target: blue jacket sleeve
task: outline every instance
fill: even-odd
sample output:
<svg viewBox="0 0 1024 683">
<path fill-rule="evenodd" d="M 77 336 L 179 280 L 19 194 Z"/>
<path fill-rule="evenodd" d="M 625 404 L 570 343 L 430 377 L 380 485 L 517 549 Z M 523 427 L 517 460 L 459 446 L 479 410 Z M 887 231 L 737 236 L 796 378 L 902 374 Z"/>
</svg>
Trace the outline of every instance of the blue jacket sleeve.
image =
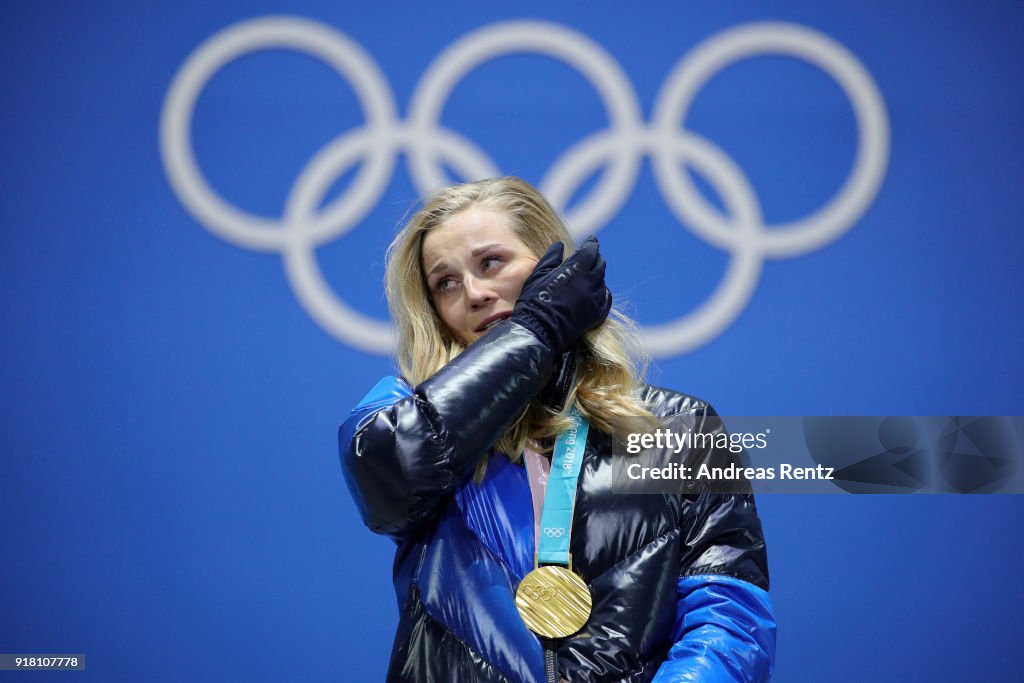
<svg viewBox="0 0 1024 683">
<path fill-rule="evenodd" d="M 357 432 L 365 428 L 374 418 L 376 414 L 413 395 L 411 387 L 402 379 L 394 376 L 387 376 L 379 381 L 370 391 L 352 410 L 339 429 L 339 450 L 342 463 L 342 470 L 349 489 L 363 519 L 367 521 L 368 511 L 358 483 L 354 478 L 350 468 L 345 466 L 345 461 Z"/>
<path fill-rule="evenodd" d="M 744 683 L 768 681 L 774 669 L 776 624 L 768 592 L 748 582 L 725 575 L 697 575 L 679 578 L 679 599 L 673 637 L 675 642 L 653 680 L 657 683 Z"/>
<path fill-rule="evenodd" d="M 681 558 L 676 618 L 672 638 L 674 643 L 654 680 L 660 683 L 702 682 L 711 683 L 768 681 L 774 668 L 776 625 L 767 590 L 769 586 L 767 555 L 763 533 L 753 496 L 749 493 L 715 493 L 704 491 L 697 496 L 688 496 L 680 518 L 680 527 L 685 540 Z M 727 433 L 721 420 L 709 404 L 698 415 L 701 433 Z M 734 455 L 720 446 L 716 445 L 693 452 L 690 456 L 700 462 L 728 462 Z"/>
<path fill-rule="evenodd" d="M 378 384 L 339 427 L 339 451 L 343 473 L 364 521 L 371 530 L 400 540 L 410 535 L 437 512 L 439 506 L 547 382 L 553 367 L 553 354 L 532 332 L 510 320 L 499 323 L 442 369 L 414 388 L 393 376 Z"/>
</svg>

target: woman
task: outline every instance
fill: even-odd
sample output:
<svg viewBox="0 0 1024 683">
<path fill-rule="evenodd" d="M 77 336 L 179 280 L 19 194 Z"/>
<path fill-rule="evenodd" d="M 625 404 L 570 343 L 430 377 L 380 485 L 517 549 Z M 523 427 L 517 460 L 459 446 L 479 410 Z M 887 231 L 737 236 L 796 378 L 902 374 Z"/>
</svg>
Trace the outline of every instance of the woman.
<svg viewBox="0 0 1024 683">
<path fill-rule="evenodd" d="M 390 246 L 386 275 L 388 300 L 398 331 L 398 359 L 403 377 L 385 377 L 355 409 L 340 429 L 339 444 L 346 479 L 369 529 L 396 539 L 394 578 L 401 613 L 388 676 L 388 681 L 767 681 L 773 664 L 775 626 L 768 595 L 767 563 L 760 523 L 751 496 L 710 494 L 626 495 L 612 491 L 612 429 L 638 417 L 649 422 L 686 416 L 702 422 L 715 412 L 699 399 L 640 383 L 629 352 L 632 347 L 629 321 L 614 312 L 604 280 L 605 263 L 592 237 L 570 255 L 571 238 L 554 210 L 532 186 L 514 177 L 457 185 L 436 195 L 411 220 Z M 544 482 L 568 476 L 564 490 Z"/>
</svg>

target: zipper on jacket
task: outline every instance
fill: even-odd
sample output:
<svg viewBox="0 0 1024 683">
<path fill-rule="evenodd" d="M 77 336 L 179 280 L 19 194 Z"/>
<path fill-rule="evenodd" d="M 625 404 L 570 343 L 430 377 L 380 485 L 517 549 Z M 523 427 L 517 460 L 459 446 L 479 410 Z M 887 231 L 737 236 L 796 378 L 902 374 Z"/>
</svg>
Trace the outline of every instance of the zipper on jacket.
<svg viewBox="0 0 1024 683">
<path fill-rule="evenodd" d="M 542 638 L 541 640 L 544 651 L 545 668 L 546 676 L 546 683 L 559 683 L 557 668 L 557 641 Z"/>
</svg>

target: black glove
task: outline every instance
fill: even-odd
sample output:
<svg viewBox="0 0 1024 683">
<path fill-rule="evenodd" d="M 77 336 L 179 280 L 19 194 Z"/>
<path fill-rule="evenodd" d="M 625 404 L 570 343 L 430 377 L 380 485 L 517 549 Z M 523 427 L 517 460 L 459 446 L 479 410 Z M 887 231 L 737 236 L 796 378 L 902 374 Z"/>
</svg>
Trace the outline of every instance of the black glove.
<svg viewBox="0 0 1024 683">
<path fill-rule="evenodd" d="M 563 245 L 559 242 L 552 244 L 525 282 L 510 318 L 531 330 L 556 354 L 566 351 L 587 331 L 601 324 L 607 316 L 612 304 L 611 294 L 605 285 L 605 261 L 599 252 L 597 239 L 589 236 L 576 251 L 562 262 Z"/>
<path fill-rule="evenodd" d="M 550 408 L 555 412 L 561 412 L 565 406 L 572 383 L 575 378 L 576 364 L 576 352 L 574 347 L 561 355 L 555 363 L 553 374 L 545 387 L 537 397 L 542 403 Z"/>
</svg>

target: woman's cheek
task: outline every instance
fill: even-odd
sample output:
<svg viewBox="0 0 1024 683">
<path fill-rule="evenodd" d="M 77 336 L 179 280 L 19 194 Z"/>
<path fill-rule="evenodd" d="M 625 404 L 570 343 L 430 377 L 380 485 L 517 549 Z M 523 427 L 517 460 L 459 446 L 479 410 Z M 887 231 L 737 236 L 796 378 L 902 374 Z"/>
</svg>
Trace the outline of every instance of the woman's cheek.
<svg viewBox="0 0 1024 683">
<path fill-rule="evenodd" d="M 515 284 L 512 300 L 515 301 L 519 296 L 526 281 L 533 270 L 533 266 L 523 266 L 516 275 L 516 286 Z"/>
</svg>

